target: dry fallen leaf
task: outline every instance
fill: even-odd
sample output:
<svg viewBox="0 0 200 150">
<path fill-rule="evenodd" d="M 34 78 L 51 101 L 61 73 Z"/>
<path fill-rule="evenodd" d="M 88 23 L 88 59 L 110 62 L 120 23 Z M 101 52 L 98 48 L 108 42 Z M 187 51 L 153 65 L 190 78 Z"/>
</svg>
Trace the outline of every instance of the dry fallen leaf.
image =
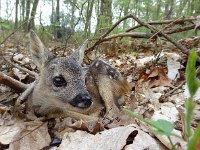
<svg viewBox="0 0 200 150">
<path fill-rule="evenodd" d="M 162 86 L 166 86 L 173 87 L 173 84 L 172 86 L 171 81 L 167 76 L 163 68 L 159 67 L 155 67 L 151 72 L 149 76 L 148 77 L 150 81 L 149 86 L 149 88 L 153 87 Z"/>
<path fill-rule="evenodd" d="M 125 150 L 146 150 L 144 149 L 153 150 L 166 150 L 166 148 L 161 144 L 157 142 L 159 141 L 157 141 L 148 134 L 147 133 L 140 130 L 138 130 L 138 134 L 137 135 L 134 139 L 133 143 L 129 145 L 128 144 L 125 148 Z"/>
<path fill-rule="evenodd" d="M 69 133 L 67 132 L 64 136 L 61 144 L 58 149 L 59 150 L 67 150 L 65 149 L 74 150 L 80 149 L 83 150 L 104 150 L 102 149 L 108 150 L 106 149 L 113 150 L 120 150 L 124 148 L 127 144 L 131 144 L 129 148 L 125 148 L 125 149 L 129 149 L 135 146 L 140 146 L 134 148 L 139 149 L 147 148 L 155 149 L 159 149 L 159 145 L 156 142 L 151 136 L 135 127 L 135 125 L 131 125 L 129 126 L 125 126 L 114 128 L 100 132 L 95 135 L 90 134 L 84 131 L 77 131 L 73 133 Z M 132 141 L 127 139 L 132 135 L 134 137 L 131 137 Z M 144 138 L 146 139 L 150 142 L 144 142 Z M 137 139 L 136 141 L 135 143 L 135 139 Z"/>
<path fill-rule="evenodd" d="M 24 122 L 18 125 L 22 128 L 21 129 L 20 132 L 17 133 L 12 140 L 12 141 L 10 144 L 9 150 L 34 150 L 41 149 L 49 145 L 51 140 L 48 132 L 47 123 L 44 123 L 40 121 L 31 121 L 29 122 Z"/>
<path fill-rule="evenodd" d="M 15 135 L 16 137 L 16 134 L 20 132 L 20 127 L 16 125 L 8 126 L 3 125 L 1 126 L 0 127 L 0 143 L 5 144 L 10 144 L 14 137 Z"/>
<path fill-rule="evenodd" d="M 9 126 L 10 125 L 4 125 L 0 126 L 0 143 L 5 144 L 10 144 L 9 149 L 10 150 L 35 150 L 45 148 L 43 147 L 48 146 L 51 140 L 48 132 L 47 123 L 44 123 L 40 121 L 36 121 L 24 122 L 22 120 L 18 120 L 13 124 Z"/>
</svg>

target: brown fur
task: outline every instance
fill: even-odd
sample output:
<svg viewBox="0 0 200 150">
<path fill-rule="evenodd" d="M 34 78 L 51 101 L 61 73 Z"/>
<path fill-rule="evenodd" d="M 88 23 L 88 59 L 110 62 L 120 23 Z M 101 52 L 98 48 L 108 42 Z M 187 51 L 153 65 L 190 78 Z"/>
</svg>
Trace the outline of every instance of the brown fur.
<svg viewBox="0 0 200 150">
<path fill-rule="evenodd" d="M 34 62 L 38 67 L 40 71 L 40 74 L 33 92 L 30 97 L 28 103 L 29 108 L 33 110 L 37 114 L 42 116 L 46 115 L 50 117 L 65 117 L 69 116 L 76 119 L 82 119 L 86 120 L 93 119 L 99 116 L 100 113 L 105 107 L 106 113 L 109 117 L 113 117 L 113 108 L 119 109 L 115 106 L 119 106 L 123 102 L 123 98 L 124 94 L 130 91 L 130 87 L 127 81 L 123 78 L 119 72 L 108 64 L 101 60 L 96 60 L 85 70 L 79 65 L 82 61 L 85 47 L 83 46 L 69 57 L 57 57 L 48 51 L 37 36 L 32 30 L 30 35 L 31 45 L 31 54 Z M 93 104 L 87 108 L 83 108 L 75 107 L 70 104 L 79 93 L 88 94 L 92 97 Z M 61 87 L 55 87 L 52 80 L 56 76 L 62 76 L 66 81 L 68 85 Z"/>
</svg>

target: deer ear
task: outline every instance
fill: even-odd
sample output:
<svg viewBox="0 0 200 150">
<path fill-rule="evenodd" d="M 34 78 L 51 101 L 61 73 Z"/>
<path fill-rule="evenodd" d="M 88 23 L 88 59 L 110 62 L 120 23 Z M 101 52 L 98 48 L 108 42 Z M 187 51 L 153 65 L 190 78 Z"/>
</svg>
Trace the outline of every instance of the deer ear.
<svg viewBox="0 0 200 150">
<path fill-rule="evenodd" d="M 86 40 L 81 47 L 80 47 L 76 50 L 74 50 L 76 51 L 69 56 L 74 59 L 78 62 L 80 63 L 78 64 L 82 64 L 84 57 L 84 53 L 87 48 L 88 40 Z"/>
<path fill-rule="evenodd" d="M 34 31 L 31 30 L 30 33 L 30 48 L 31 56 L 33 60 L 33 61 L 38 68 L 41 69 L 41 68 L 45 63 L 49 63 L 47 62 L 54 57 L 55 57 L 51 52 L 47 50 L 47 49 L 43 44 L 39 38 Z"/>
</svg>

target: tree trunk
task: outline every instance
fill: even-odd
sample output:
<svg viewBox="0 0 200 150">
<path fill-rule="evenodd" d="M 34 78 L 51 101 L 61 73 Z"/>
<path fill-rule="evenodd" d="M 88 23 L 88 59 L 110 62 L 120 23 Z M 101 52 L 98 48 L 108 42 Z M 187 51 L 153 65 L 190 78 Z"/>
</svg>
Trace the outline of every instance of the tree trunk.
<svg viewBox="0 0 200 150">
<path fill-rule="evenodd" d="M 70 27 L 72 31 L 73 34 L 74 32 L 75 18 L 75 6 L 77 2 L 77 0 L 72 0 L 71 4 L 70 2 L 72 8 L 71 11 L 71 16 L 70 23 Z"/>
<path fill-rule="evenodd" d="M 58 24 L 59 26 L 60 24 L 60 0 L 57 0 L 56 11 L 56 21 Z"/>
<path fill-rule="evenodd" d="M 165 3 L 165 14 L 164 18 L 169 20 L 170 18 L 171 20 L 173 8 L 174 2 L 174 0 L 166 0 Z"/>
<path fill-rule="evenodd" d="M 50 22 L 51 20 L 51 25 L 55 24 L 54 23 L 55 18 L 54 17 L 54 0 L 52 0 L 51 3 L 51 12 L 52 10 L 51 15 L 51 19 Z"/>
<path fill-rule="evenodd" d="M 130 0 L 126 0 L 125 2 L 124 0 L 124 16 L 126 16 L 127 15 L 129 10 Z M 123 25 L 123 30 L 125 30 L 127 26 L 127 20 L 124 20 Z"/>
<path fill-rule="evenodd" d="M 196 2 L 196 6 L 195 9 L 196 7 L 195 11 L 195 15 L 199 15 L 200 13 L 200 0 L 197 0 Z"/>
<path fill-rule="evenodd" d="M 86 38 L 89 38 L 90 36 L 91 28 L 90 30 L 91 24 L 91 20 L 92 12 L 94 4 L 94 0 L 89 0 L 88 3 L 87 9 L 86 20 L 85 24 L 84 33 Z"/>
<path fill-rule="evenodd" d="M 21 18 L 21 21 L 24 22 L 25 18 L 25 0 L 21 0 L 21 16 L 20 14 Z"/>
<path fill-rule="evenodd" d="M 30 19 L 29 24 L 28 31 L 30 31 L 30 29 L 34 29 L 35 28 L 35 24 L 34 21 L 37 8 L 39 0 L 34 0 L 32 9 L 30 18 L 29 21 Z"/>
<path fill-rule="evenodd" d="M 162 1 L 160 0 L 159 0 L 157 2 L 156 14 L 154 19 L 157 20 L 161 19 L 160 18 L 159 15 L 160 17 L 161 5 Z"/>
<path fill-rule="evenodd" d="M 16 0 L 15 9 L 15 24 L 14 28 L 17 29 L 18 27 L 18 10 L 19 0 Z"/>
<path fill-rule="evenodd" d="M 180 3 L 178 11 L 177 16 L 183 16 L 182 12 L 183 12 L 184 9 L 187 4 L 188 0 L 183 0 L 181 1 L 180 2 Z"/>
<path fill-rule="evenodd" d="M 8 0 L 6 2 L 6 12 L 7 16 L 6 14 L 6 19 L 8 22 L 9 18 L 9 7 L 10 5 Z"/>
<path fill-rule="evenodd" d="M 56 35 L 57 40 L 58 39 L 62 37 L 62 34 L 60 30 L 61 30 L 60 27 L 60 0 L 57 0 L 56 11 L 56 17 L 55 15 L 56 19 L 55 27 Z"/>
<path fill-rule="evenodd" d="M 145 15 L 145 21 L 148 22 L 151 16 L 150 17 L 151 13 L 149 13 L 150 11 L 150 2 L 149 1 L 145 1 L 146 12 Z"/>
<path fill-rule="evenodd" d="M 0 20 L 1 18 L 1 0 L 0 1 Z"/>
<path fill-rule="evenodd" d="M 28 31 L 28 24 L 30 23 L 28 23 L 30 12 L 30 5 L 31 1 L 30 0 L 26 0 L 26 13 L 25 20 L 23 21 L 25 21 L 24 25 L 24 29 L 27 33 Z"/>
<path fill-rule="evenodd" d="M 112 22 L 112 0 L 101 0 L 100 3 L 100 13 L 98 17 L 97 22 L 96 34 L 100 34 L 99 33 L 101 34 L 107 31 L 110 26 L 111 28 Z"/>
</svg>

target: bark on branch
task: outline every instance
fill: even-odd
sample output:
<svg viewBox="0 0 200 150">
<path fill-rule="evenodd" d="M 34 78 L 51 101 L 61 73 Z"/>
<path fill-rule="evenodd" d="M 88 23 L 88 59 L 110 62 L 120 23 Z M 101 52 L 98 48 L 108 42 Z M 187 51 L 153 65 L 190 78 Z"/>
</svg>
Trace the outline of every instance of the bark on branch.
<svg viewBox="0 0 200 150">
<path fill-rule="evenodd" d="M 24 91 L 28 88 L 28 85 L 27 85 L 12 78 L 2 72 L 0 72 L 0 84 L 3 84 L 15 90 L 15 91 L 20 93 Z"/>
<path fill-rule="evenodd" d="M 157 34 L 161 35 L 167 39 L 167 40 L 173 44 L 184 53 L 189 54 L 190 52 L 191 51 L 177 42 L 172 38 L 167 35 L 167 34 L 162 31 L 160 31 L 155 27 L 147 23 L 142 22 L 142 21 L 132 14 L 133 15 L 131 15 L 133 19 L 139 23 L 141 25 L 148 28 L 154 33 L 159 33 Z M 200 58 L 198 56 L 197 61 L 200 62 Z"/>
<path fill-rule="evenodd" d="M 156 35 L 162 36 L 166 38 L 167 40 L 173 44 L 178 48 L 184 52 L 184 53 L 189 54 L 190 51 L 186 48 L 182 46 L 182 45 L 178 43 L 166 34 L 171 34 L 185 31 L 190 30 L 195 28 L 195 26 L 194 24 L 188 25 L 175 29 L 170 29 L 166 31 L 159 30 L 153 26 L 150 25 L 153 25 L 168 24 L 164 29 L 169 27 L 173 24 L 184 24 L 187 20 L 187 22 L 191 22 L 197 19 L 196 18 L 196 17 L 185 18 L 181 18 L 170 20 L 159 21 L 155 21 L 147 23 L 145 23 L 139 20 L 138 18 L 131 14 L 128 14 L 128 15 L 124 17 L 119 20 L 104 34 L 90 47 L 86 50 L 86 54 L 91 51 L 102 42 L 110 40 L 115 38 L 122 37 L 144 38 L 151 38 Z M 124 20 L 129 19 L 127 18 L 131 18 L 133 19 L 139 23 L 140 24 L 136 26 L 125 31 L 128 32 L 132 30 L 143 26 L 149 28 L 152 32 L 154 34 L 148 33 L 131 32 L 129 33 L 121 33 L 108 36 L 107 35 Z M 197 60 L 200 61 L 200 59 Z"/>
<path fill-rule="evenodd" d="M 101 43 L 102 39 L 103 39 L 116 27 L 123 21 L 129 18 L 131 18 L 131 14 L 130 14 L 126 16 L 117 21 L 110 29 L 97 40 L 92 47 L 88 48 L 85 52 L 86 52 L 86 54 L 91 51 L 98 45 Z"/>
<path fill-rule="evenodd" d="M 106 37 L 99 42 L 102 43 L 102 42 L 110 40 L 115 38 L 124 37 L 140 38 L 149 38 L 153 35 L 151 33 L 137 32 L 131 32 L 127 33 L 124 33 L 114 34 Z"/>
<path fill-rule="evenodd" d="M 173 24 L 184 24 L 186 22 L 191 22 L 197 19 L 195 18 L 197 17 L 183 18 L 185 17 L 181 18 L 175 21 L 175 19 L 171 20 L 156 21 L 148 22 L 147 23 L 147 24 L 154 25 L 158 25 L 169 24 L 173 22 L 175 23 Z M 142 25 L 138 24 L 140 25 L 137 25 L 126 30 L 126 32 L 129 32 L 140 27 L 142 27 Z"/>
</svg>

